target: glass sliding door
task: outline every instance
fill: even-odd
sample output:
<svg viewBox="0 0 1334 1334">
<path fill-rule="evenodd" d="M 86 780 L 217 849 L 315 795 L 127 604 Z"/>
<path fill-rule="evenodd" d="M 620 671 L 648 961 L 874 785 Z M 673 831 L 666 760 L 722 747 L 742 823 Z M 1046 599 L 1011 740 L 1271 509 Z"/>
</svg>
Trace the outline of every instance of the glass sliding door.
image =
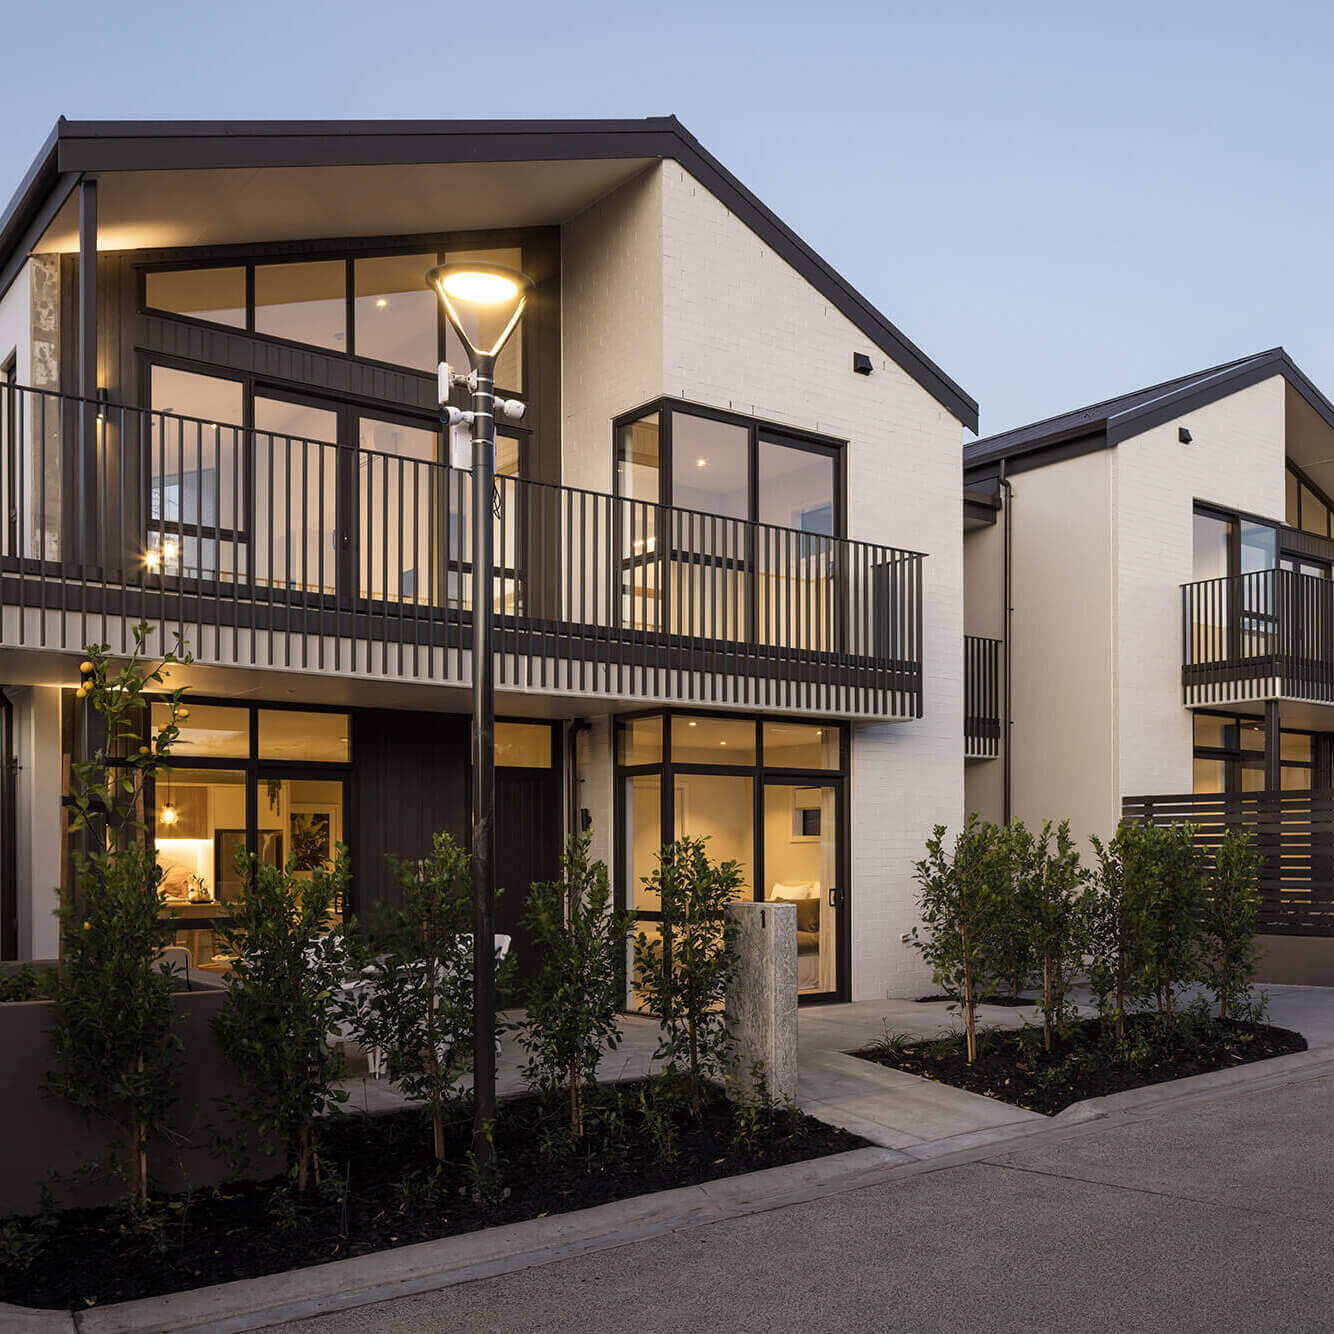
<svg viewBox="0 0 1334 1334">
<path fill-rule="evenodd" d="M 765 781 L 763 796 L 763 899 L 796 905 L 798 992 L 802 995 L 834 995 L 838 988 L 839 915 L 841 903 L 838 785 Z"/>
<path fill-rule="evenodd" d="M 336 591 L 338 568 L 338 534 L 339 414 L 337 410 L 266 392 L 254 394 L 254 493 L 253 560 L 256 583 L 272 587 L 331 594 Z"/>
<path fill-rule="evenodd" d="M 441 603 L 444 545 L 438 523 L 443 511 L 444 469 L 438 465 L 440 433 L 435 429 L 365 416 L 359 420 L 358 493 L 361 597 L 432 604 Z"/>
</svg>

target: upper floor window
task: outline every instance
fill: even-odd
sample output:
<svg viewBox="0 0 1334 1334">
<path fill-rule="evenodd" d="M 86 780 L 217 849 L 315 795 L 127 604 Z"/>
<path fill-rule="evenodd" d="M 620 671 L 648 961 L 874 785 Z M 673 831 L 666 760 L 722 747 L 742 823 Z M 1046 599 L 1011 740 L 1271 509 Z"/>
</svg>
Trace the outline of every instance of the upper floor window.
<svg viewBox="0 0 1334 1334">
<path fill-rule="evenodd" d="M 442 357 L 459 368 L 467 368 L 467 355 L 455 332 L 440 317 L 437 297 L 424 283 L 425 272 L 439 263 L 472 259 L 522 269 L 522 249 L 511 247 L 285 261 L 150 271 L 144 277 L 144 305 L 151 309 L 429 373 Z M 524 391 L 521 327 L 507 344 L 496 364 L 496 384 L 515 393 Z"/>
<path fill-rule="evenodd" d="M 746 418 L 684 405 L 664 404 L 615 425 L 617 496 L 796 530 L 827 537 L 841 534 L 841 445 L 772 428 Z"/>
<path fill-rule="evenodd" d="M 1278 566 L 1278 532 L 1273 525 L 1197 506 L 1194 515 L 1193 580 L 1200 581 L 1272 569 Z"/>
<path fill-rule="evenodd" d="M 1288 463 L 1286 473 L 1286 521 L 1289 527 L 1324 537 L 1334 536 L 1334 508 L 1329 499 L 1306 478 L 1292 463 Z"/>
</svg>

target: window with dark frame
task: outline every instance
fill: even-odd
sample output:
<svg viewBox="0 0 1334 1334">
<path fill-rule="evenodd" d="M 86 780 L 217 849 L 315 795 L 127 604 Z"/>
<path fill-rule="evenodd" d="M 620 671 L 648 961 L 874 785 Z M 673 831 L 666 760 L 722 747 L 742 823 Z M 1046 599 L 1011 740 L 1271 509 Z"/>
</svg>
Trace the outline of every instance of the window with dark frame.
<svg viewBox="0 0 1334 1334">
<path fill-rule="evenodd" d="M 441 244 L 438 249 L 302 257 L 144 270 L 142 300 L 146 310 L 221 325 L 379 363 L 430 374 L 442 358 L 463 366 L 467 359 L 453 332 L 444 328 L 435 294 L 424 285 L 425 272 L 437 264 L 464 257 L 521 269 L 522 248 L 511 245 L 461 249 Z M 523 323 L 497 362 L 496 385 L 509 393 L 523 394 L 525 381 Z"/>
<path fill-rule="evenodd" d="M 1258 717 L 1200 710 L 1193 714 L 1193 792 L 1198 793 L 1240 793 L 1264 791 L 1265 779 L 1263 720 Z M 1304 790 L 1331 786 L 1330 759 L 1334 735 L 1291 728 L 1280 729 L 1280 755 L 1281 783 L 1283 790 Z"/>
</svg>

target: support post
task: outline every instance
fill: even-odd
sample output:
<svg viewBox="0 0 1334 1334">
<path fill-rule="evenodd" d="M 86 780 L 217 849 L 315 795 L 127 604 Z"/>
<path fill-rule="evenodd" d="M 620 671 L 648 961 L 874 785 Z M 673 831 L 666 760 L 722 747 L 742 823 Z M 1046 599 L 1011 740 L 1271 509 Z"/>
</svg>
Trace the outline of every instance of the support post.
<svg viewBox="0 0 1334 1334">
<path fill-rule="evenodd" d="M 1281 761 L 1281 742 L 1279 702 L 1275 700 L 1268 700 L 1265 705 L 1264 724 L 1264 787 L 1267 792 L 1278 792 L 1282 786 Z"/>
<path fill-rule="evenodd" d="M 493 1139 L 496 1100 L 494 907 L 495 901 L 494 741 L 493 568 L 493 524 L 491 508 L 495 474 L 494 357 L 478 354 L 474 356 L 472 483 L 472 734 L 473 810 L 472 865 L 474 900 L 474 1118 L 472 1150 L 478 1169 L 490 1168 L 494 1158 Z"/>
<path fill-rule="evenodd" d="M 96 178 L 84 178 L 79 185 L 78 208 L 79 241 L 78 300 L 77 392 L 81 402 L 78 407 L 76 475 L 74 479 L 76 527 L 70 534 L 72 548 L 82 566 L 86 564 L 88 555 L 98 548 L 94 530 L 99 518 L 96 508 L 97 424 L 95 403 L 98 387 L 98 288 L 97 271 L 98 195 Z"/>
</svg>

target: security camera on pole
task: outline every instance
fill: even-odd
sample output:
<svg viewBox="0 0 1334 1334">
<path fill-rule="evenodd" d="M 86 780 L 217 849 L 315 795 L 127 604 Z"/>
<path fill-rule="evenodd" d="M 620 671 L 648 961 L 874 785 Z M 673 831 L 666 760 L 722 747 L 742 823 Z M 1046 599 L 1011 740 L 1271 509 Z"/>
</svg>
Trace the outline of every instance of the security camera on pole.
<svg viewBox="0 0 1334 1334">
<path fill-rule="evenodd" d="M 495 413 L 518 421 L 525 409 L 519 400 L 496 399 L 494 388 L 495 361 L 519 322 L 534 284 L 519 272 L 484 263 L 456 263 L 435 267 L 426 276 L 427 285 L 435 289 L 471 363 L 467 376 L 443 362 L 438 366 L 440 419 L 448 428 L 466 424 L 472 429 L 472 759 L 473 803 L 472 862 L 474 901 L 474 1118 L 472 1152 L 479 1169 L 492 1165 L 496 1093 L 496 1007 L 494 929 L 495 908 L 494 741 L 495 720 L 493 640 L 494 634 L 492 494 L 495 482 L 496 448 Z M 471 392 L 471 409 L 466 412 L 448 404 L 455 385 L 466 385 Z"/>
</svg>

